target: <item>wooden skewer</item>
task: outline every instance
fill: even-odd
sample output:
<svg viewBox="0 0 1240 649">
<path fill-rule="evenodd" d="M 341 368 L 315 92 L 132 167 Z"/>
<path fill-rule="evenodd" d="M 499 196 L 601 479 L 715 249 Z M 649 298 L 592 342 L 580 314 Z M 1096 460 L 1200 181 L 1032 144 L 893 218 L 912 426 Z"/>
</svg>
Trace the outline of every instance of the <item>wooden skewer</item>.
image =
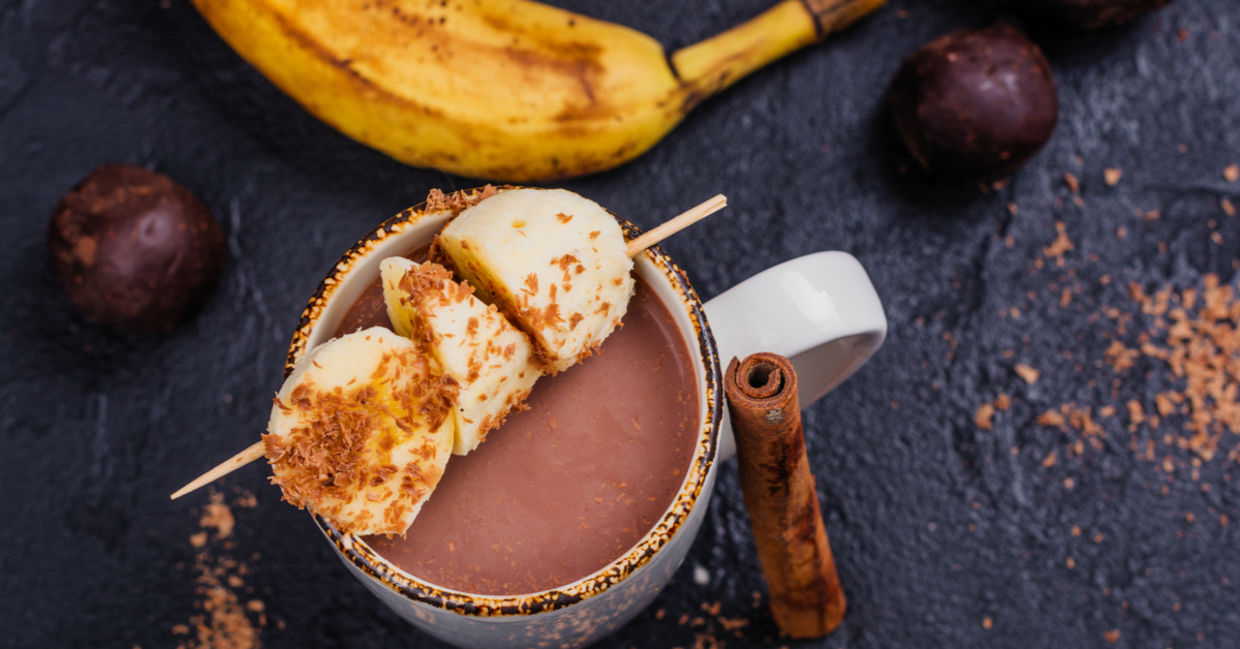
<svg viewBox="0 0 1240 649">
<path fill-rule="evenodd" d="M 260 440 L 237 454 L 198 477 L 175 492 L 171 494 L 170 499 L 174 500 L 220 478 L 229 473 L 263 457 L 265 453 L 264 442 Z"/>
<path fill-rule="evenodd" d="M 647 248 L 665 239 L 711 214 L 727 206 L 726 197 L 720 193 L 711 198 L 633 239 L 626 244 L 626 254 L 630 257 L 635 256 Z"/>
<path fill-rule="evenodd" d="M 680 231 L 726 206 L 726 199 L 724 195 L 718 194 L 713 197 L 644 233 L 626 244 L 626 254 L 632 258 L 647 248 Z M 174 500 L 222 477 L 264 456 L 266 450 L 261 440 L 201 475 L 170 495 L 170 499 Z"/>
</svg>

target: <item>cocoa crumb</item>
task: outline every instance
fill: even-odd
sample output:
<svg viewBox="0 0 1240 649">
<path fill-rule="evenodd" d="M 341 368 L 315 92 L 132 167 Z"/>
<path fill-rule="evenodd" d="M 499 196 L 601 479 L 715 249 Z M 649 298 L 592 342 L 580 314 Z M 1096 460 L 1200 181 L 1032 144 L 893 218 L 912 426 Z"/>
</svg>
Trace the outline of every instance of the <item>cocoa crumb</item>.
<svg viewBox="0 0 1240 649">
<path fill-rule="evenodd" d="M 995 411 L 995 407 L 989 403 L 984 403 L 978 407 L 974 417 L 975 424 L 982 430 L 991 430 L 993 427 L 993 418 Z"/>
<path fill-rule="evenodd" d="M 1039 375 L 1039 371 L 1029 365 L 1023 364 L 1017 364 L 1014 369 L 1014 370 L 1026 383 L 1031 385 L 1037 382 Z"/>
<path fill-rule="evenodd" d="M 1061 221 L 1057 221 L 1055 225 L 1057 235 L 1054 241 L 1043 249 L 1043 255 L 1048 259 L 1053 259 L 1057 267 L 1061 267 L 1065 264 L 1064 254 L 1075 249 L 1075 245 L 1067 235 L 1065 224 Z"/>
<path fill-rule="evenodd" d="M 1063 178 L 1071 193 L 1077 196 L 1080 192 L 1080 184 L 1078 179 L 1073 173 L 1065 173 Z"/>
<path fill-rule="evenodd" d="M 201 527 L 213 530 L 219 538 L 225 538 L 231 535 L 235 522 L 230 509 L 223 501 L 223 495 L 217 492 L 212 492 L 209 503 L 205 507 L 199 522 Z"/>
<path fill-rule="evenodd" d="M 1112 366 L 1116 371 L 1122 371 L 1132 367 L 1135 361 L 1140 355 L 1140 351 L 1135 349 L 1130 349 L 1118 340 L 1114 340 L 1105 352 L 1106 362 Z"/>
<path fill-rule="evenodd" d="M 1103 636 L 1106 642 L 1114 644 L 1118 642 L 1121 636 L 1121 632 L 1117 629 L 1113 629 L 1104 633 Z"/>
<path fill-rule="evenodd" d="M 1230 164 L 1225 166 L 1222 173 L 1224 179 L 1228 182 L 1235 182 L 1240 179 L 1240 165 L 1234 164 Z"/>
<path fill-rule="evenodd" d="M 1057 412 L 1051 410 L 1043 413 L 1037 417 L 1036 422 L 1039 425 L 1045 427 L 1063 427 L 1065 423 L 1064 418 Z M 1051 460 L 1051 464 L 1053 464 L 1054 460 Z"/>
<path fill-rule="evenodd" d="M 1121 169 L 1117 168 L 1106 168 L 1104 171 L 1104 177 L 1105 181 L 1108 186 L 1116 186 L 1122 178 L 1123 173 Z"/>
</svg>

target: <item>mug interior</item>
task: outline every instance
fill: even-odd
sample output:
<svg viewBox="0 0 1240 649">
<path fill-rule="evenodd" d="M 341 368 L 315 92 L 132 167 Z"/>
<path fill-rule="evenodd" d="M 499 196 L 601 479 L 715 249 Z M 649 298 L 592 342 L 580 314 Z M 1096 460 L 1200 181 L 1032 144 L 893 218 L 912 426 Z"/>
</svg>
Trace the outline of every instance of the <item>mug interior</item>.
<svg viewBox="0 0 1240 649">
<path fill-rule="evenodd" d="M 341 555 L 364 572 L 408 598 L 459 613 L 484 616 L 526 614 L 558 609 L 604 591 L 642 566 L 674 536 L 688 516 L 702 490 L 715 457 L 722 407 L 722 385 L 719 361 L 701 303 L 684 274 L 656 245 L 634 259 L 635 271 L 665 304 L 681 333 L 694 365 L 699 394 L 698 431 L 689 467 L 677 493 L 656 524 L 632 548 L 595 573 L 551 590 L 515 595 L 493 595 L 465 592 L 439 587 L 398 568 L 373 549 L 361 536 L 343 534 L 318 515 L 313 518 Z M 328 274 L 305 309 L 286 358 L 285 376 L 304 353 L 331 338 L 349 309 L 378 276 L 380 262 L 389 256 L 406 255 L 425 247 L 454 213 L 448 210 L 426 213 L 424 204 L 408 209 L 382 224 L 352 247 Z M 618 217 L 628 239 L 639 233 L 635 227 Z"/>
</svg>

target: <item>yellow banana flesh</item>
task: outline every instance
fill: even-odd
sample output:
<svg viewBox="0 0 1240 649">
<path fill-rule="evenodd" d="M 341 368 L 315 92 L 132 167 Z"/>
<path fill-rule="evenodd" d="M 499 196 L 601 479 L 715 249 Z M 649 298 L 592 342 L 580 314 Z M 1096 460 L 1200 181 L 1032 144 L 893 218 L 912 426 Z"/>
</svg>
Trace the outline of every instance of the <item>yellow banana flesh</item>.
<svg viewBox="0 0 1240 649">
<path fill-rule="evenodd" d="M 787 0 L 745 25 L 671 55 L 674 72 L 660 43 L 639 31 L 525 0 L 192 0 L 213 28 L 240 54 L 310 112 L 352 138 L 404 162 L 464 175 L 516 182 L 542 181 L 595 172 L 618 165 L 648 150 L 699 101 L 765 63 L 813 41 L 837 26 L 816 24 L 808 8 L 820 3 L 854 8 L 848 22 L 885 2 L 876 0 Z"/>
</svg>

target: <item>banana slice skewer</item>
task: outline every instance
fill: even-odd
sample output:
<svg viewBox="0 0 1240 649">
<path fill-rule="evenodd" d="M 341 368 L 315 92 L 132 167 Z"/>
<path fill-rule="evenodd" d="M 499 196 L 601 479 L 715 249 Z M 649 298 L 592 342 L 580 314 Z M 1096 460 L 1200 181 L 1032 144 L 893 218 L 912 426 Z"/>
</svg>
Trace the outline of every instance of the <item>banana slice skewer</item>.
<svg viewBox="0 0 1240 649">
<path fill-rule="evenodd" d="M 538 361 L 549 372 L 560 372 L 589 356 L 620 323 L 634 289 L 631 260 L 626 253 L 624 237 L 615 218 L 598 204 L 572 192 L 560 189 L 513 189 L 496 194 L 463 211 L 444 228 L 437 241 L 456 269 L 487 301 L 499 307 L 534 342 Z"/>
<path fill-rule="evenodd" d="M 285 500 L 298 507 L 308 507 L 348 534 L 404 533 L 443 474 L 452 449 L 454 426 L 451 414 L 459 390 L 455 381 L 443 373 L 435 360 L 412 341 L 380 326 L 339 337 L 315 348 L 305 356 L 277 394 L 263 444 L 274 473 L 272 481 L 281 487 Z"/>
<path fill-rule="evenodd" d="M 494 308 L 477 299 L 470 286 L 456 283 L 447 269 L 435 263 L 420 264 L 399 257 L 386 259 L 381 263 L 381 275 L 388 314 L 396 332 L 415 339 L 428 350 L 461 387 L 453 412 L 455 433 L 454 454 L 464 455 L 475 449 L 492 429 L 497 428 L 509 413 L 520 407 L 541 372 L 532 365 L 533 349 L 527 337 Z"/>
<path fill-rule="evenodd" d="M 404 533 L 441 477 L 452 452 L 467 453 L 484 440 L 487 432 L 519 405 L 543 370 L 557 371 L 588 355 L 619 323 L 633 289 L 629 257 L 727 205 L 719 194 L 625 244 L 615 220 L 597 205 L 572 193 L 549 190 L 508 190 L 479 202 L 478 206 L 510 193 L 528 203 L 525 239 L 536 233 L 575 247 L 542 261 L 551 248 L 535 246 L 534 263 L 525 266 L 510 257 L 478 256 L 468 251 L 474 241 L 482 251 L 496 243 L 471 217 L 442 247 L 465 251 L 460 267 L 468 266 L 498 300 L 508 299 L 528 313 L 569 313 L 569 318 L 515 319 L 516 328 L 497 309 L 478 300 L 467 285 L 456 283 L 442 266 L 391 259 L 382 262 L 386 296 L 393 327 L 413 339 L 379 326 L 327 341 L 304 356 L 278 393 L 265 437 L 172 493 L 173 500 L 266 455 L 287 501 L 299 507 L 308 507 L 348 534 Z M 512 294 L 507 278 L 516 272 L 547 279 L 561 288 Z M 565 285 L 572 284 L 580 296 L 560 306 Z M 563 233 L 585 229 L 587 243 L 574 243 Z M 546 219 L 547 209 L 560 227 L 580 218 L 577 226 L 557 231 Z M 523 328 L 536 332 L 538 342 L 527 338 Z"/>
</svg>

